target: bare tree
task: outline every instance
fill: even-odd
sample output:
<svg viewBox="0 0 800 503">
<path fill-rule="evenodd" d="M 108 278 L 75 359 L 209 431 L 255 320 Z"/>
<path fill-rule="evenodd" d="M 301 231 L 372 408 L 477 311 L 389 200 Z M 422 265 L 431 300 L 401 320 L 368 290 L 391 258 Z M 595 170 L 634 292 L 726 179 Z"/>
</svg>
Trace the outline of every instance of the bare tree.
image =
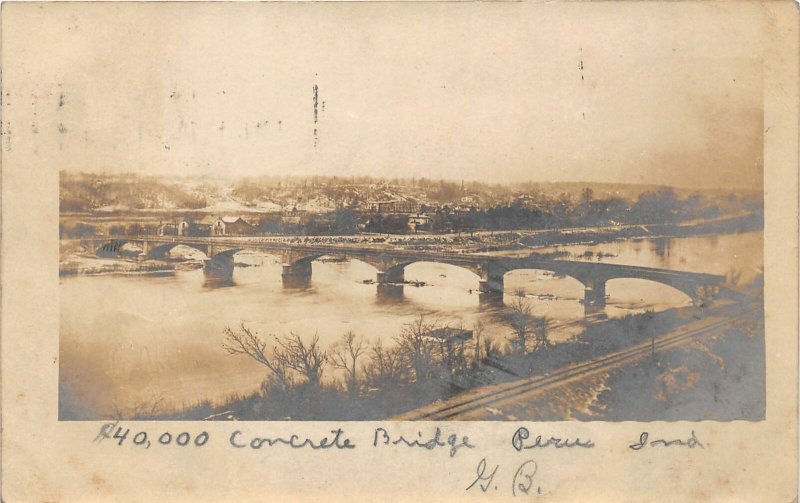
<svg viewBox="0 0 800 503">
<path fill-rule="evenodd" d="M 485 329 L 484 323 L 480 320 L 477 320 L 473 325 L 473 338 L 475 346 L 474 353 L 474 364 L 480 366 L 482 361 L 482 349 L 481 345 L 482 341 L 483 333 Z"/>
<path fill-rule="evenodd" d="M 449 343 L 446 331 L 431 333 L 426 337 L 429 337 L 433 345 L 432 348 L 432 353 L 433 359 L 437 360 L 447 371 L 452 371 L 453 365 L 453 361 L 452 349 Z"/>
<path fill-rule="evenodd" d="M 347 386 L 350 393 L 354 395 L 358 393 L 358 385 L 357 366 L 359 357 L 363 355 L 366 351 L 366 344 L 363 338 L 357 336 L 351 330 L 342 335 L 341 340 L 336 343 L 331 347 L 330 354 L 330 360 L 333 367 L 343 370 L 347 375 Z"/>
<path fill-rule="evenodd" d="M 501 352 L 501 346 L 497 345 L 492 337 L 488 336 L 483 338 L 483 352 L 484 358 L 489 359 L 498 356 Z"/>
<path fill-rule="evenodd" d="M 534 337 L 534 351 L 547 348 L 551 345 L 548 334 L 547 317 L 534 317 L 532 321 Z"/>
<path fill-rule="evenodd" d="M 364 371 L 369 381 L 384 389 L 390 386 L 396 385 L 403 380 L 403 369 L 399 347 L 384 348 L 379 338 L 372 346 L 370 353 L 370 360 Z"/>
<path fill-rule="evenodd" d="M 276 381 L 284 388 L 288 387 L 290 380 L 287 374 L 287 368 L 280 359 L 273 348 L 272 355 L 268 355 L 266 350 L 267 344 L 252 331 L 242 323 L 241 323 L 238 331 L 234 331 L 230 327 L 226 327 L 223 332 L 225 336 L 222 347 L 228 354 L 235 355 L 246 355 L 270 370 Z"/>
<path fill-rule="evenodd" d="M 275 359 L 290 369 L 294 370 L 306 378 L 307 382 L 315 387 L 319 387 L 323 371 L 323 367 L 327 359 L 327 354 L 319 347 L 319 337 L 316 332 L 308 344 L 304 342 L 301 337 L 293 332 L 289 335 L 281 339 L 276 338 L 279 347 L 274 350 Z"/>
<path fill-rule="evenodd" d="M 512 342 L 519 353 L 525 355 L 527 352 L 526 348 L 528 339 L 531 336 L 533 319 L 532 312 L 532 306 L 529 300 L 525 296 L 525 292 L 521 290 L 517 290 L 512 298 L 506 320 L 514 332 Z"/>
<path fill-rule="evenodd" d="M 432 356 L 433 347 L 432 342 L 427 334 L 436 327 L 435 323 L 427 322 L 424 315 L 420 314 L 414 321 L 404 325 L 400 333 L 395 339 L 400 350 L 400 353 L 406 361 L 409 367 L 413 372 L 416 382 L 421 382 L 429 378 L 431 374 L 433 360 Z"/>
</svg>

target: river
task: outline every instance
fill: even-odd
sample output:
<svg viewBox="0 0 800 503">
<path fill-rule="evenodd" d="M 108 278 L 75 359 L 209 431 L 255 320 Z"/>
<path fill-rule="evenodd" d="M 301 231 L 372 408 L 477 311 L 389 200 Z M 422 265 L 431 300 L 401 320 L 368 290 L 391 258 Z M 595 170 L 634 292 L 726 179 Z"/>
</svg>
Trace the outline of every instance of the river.
<svg viewBox="0 0 800 503">
<path fill-rule="evenodd" d="M 479 319 L 486 327 L 485 333 L 502 343 L 511 333 L 503 321 L 503 308 L 479 306 L 477 276 L 470 271 L 445 264 L 417 263 L 406 268 L 405 280 L 424 282 L 424 286 L 405 285 L 401 298 L 377 296 L 374 283 L 376 270 L 362 261 L 315 261 L 309 288 L 289 289 L 282 287 L 280 262 L 269 255 L 243 252 L 237 255 L 233 286 L 211 288 L 205 284 L 202 270 L 181 270 L 172 275 L 115 275 L 63 277 L 60 282 L 61 319 L 60 342 L 61 419 L 93 419 L 150 408 L 157 401 L 160 407 L 184 407 L 206 399 L 217 402 L 234 394 L 245 394 L 257 389 L 265 374 L 262 367 L 244 357 L 227 355 L 221 347 L 223 329 L 244 323 L 264 338 L 293 331 L 307 338 L 317 333 L 326 349 L 347 331 L 389 344 L 404 324 L 423 314 L 444 324 L 469 328 Z M 737 276 L 740 283 L 749 283 L 760 275 L 763 265 L 762 232 L 713 236 L 626 240 L 594 245 L 573 245 L 535 249 L 539 252 L 563 250 L 568 258 Z M 548 317 L 550 339 L 557 343 L 578 335 L 585 325 L 582 285 L 571 278 L 558 278 L 544 271 L 511 271 L 505 278 L 506 293 L 524 289 L 533 305 L 535 315 Z M 658 311 L 690 304 L 688 296 L 663 285 L 642 280 L 619 279 L 608 282 L 605 316 L 614 317 L 646 310 Z"/>
</svg>

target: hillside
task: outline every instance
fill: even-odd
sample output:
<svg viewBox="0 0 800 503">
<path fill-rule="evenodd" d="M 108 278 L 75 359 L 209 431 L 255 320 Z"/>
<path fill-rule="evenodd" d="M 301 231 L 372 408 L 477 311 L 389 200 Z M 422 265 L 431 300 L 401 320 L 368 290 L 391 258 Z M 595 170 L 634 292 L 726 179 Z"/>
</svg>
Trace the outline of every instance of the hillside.
<svg viewBox="0 0 800 503">
<path fill-rule="evenodd" d="M 253 212 L 266 213 L 295 208 L 300 211 L 326 212 L 341 208 L 365 209 L 374 201 L 406 201 L 416 204 L 438 206 L 442 205 L 486 208 L 521 204 L 551 210 L 560 206 L 574 206 L 585 200 L 634 201 L 664 188 L 650 185 L 562 182 L 531 182 L 503 185 L 478 182 L 462 182 L 423 179 L 380 179 L 369 177 L 264 177 L 233 180 L 202 178 L 140 176 L 135 174 L 116 175 L 60 172 L 60 209 L 62 213 L 119 212 L 150 210 L 187 210 L 222 213 Z M 682 199 L 693 198 L 714 204 L 725 211 L 727 206 L 739 207 L 743 204 L 761 206 L 760 193 L 730 193 L 673 189 L 674 197 Z"/>
</svg>

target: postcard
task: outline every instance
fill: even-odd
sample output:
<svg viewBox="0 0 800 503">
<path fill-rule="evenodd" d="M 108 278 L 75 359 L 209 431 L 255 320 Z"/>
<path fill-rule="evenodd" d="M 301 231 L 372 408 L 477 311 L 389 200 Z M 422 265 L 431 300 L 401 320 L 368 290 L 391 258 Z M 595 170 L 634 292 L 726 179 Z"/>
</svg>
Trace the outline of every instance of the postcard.
<svg viewBox="0 0 800 503">
<path fill-rule="evenodd" d="M 587 2 L 7 2 L 2 5 L 2 496 L 4 501 L 751 501 L 790 502 L 797 497 L 798 269 L 798 15 L 791 2 Z"/>
</svg>

